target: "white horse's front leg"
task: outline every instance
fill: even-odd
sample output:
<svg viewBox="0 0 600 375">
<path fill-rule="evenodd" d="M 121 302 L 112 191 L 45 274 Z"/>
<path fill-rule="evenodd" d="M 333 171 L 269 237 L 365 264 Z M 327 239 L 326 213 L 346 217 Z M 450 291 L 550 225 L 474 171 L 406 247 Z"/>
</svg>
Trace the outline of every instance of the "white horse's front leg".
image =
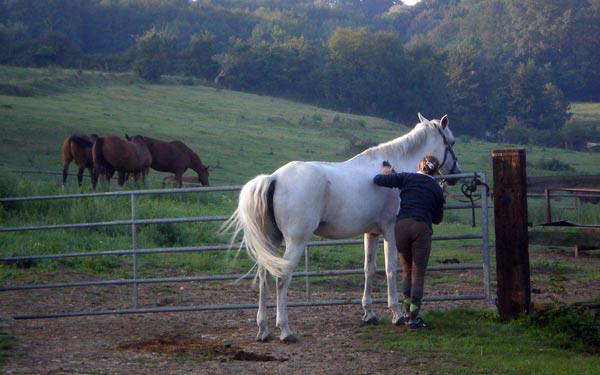
<svg viewBox="0 0 600 375">
<path fill-rule="evenodd" d="M 385 239 L 384 244 L 385 265 L 388 291 L 388 306 L 392 312 L 392 323 L 396 325 L 400 325 L 404 324 L 404 318 L 400 311 L 397 290 L 397 272 L 398 258 L 395 240 L 394 230 L 388 231 L 384 234 Z"/>
<path fill-rule="evenodd" d="M 267 315 L 267 299 L 266 292 L 267 272 L 263 267 L 259 267 L 258 271 L 259 287 L 259 296 L 257 318 L 257 323 L 259 330 L 255 340 L 259 341 L 269 341 L 271 337 L 268 326 Z"/>
<path fill-rule="evenodd" d="M 366 233 L 364 235 L 364 249 L 365 251 L 364 266 L 365 281 L 364 290 L 362 301 L 362 306 L 364 310 L 364 314 L 362 320 L 363 324 L 377 324 L 378 322 L 375 312 L 373 310 L 371 292 L 372 294 L 372 287 L 376 272 L 376 261 L 377 249 L 378 235 Z"/>
</svg>

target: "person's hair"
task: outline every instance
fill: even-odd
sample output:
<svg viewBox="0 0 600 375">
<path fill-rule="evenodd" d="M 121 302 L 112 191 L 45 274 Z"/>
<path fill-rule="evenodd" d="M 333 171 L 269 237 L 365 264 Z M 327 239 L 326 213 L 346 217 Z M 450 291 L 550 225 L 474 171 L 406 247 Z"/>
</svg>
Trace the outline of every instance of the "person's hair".
<svg viewBox="0 0 600 375">
<path fill-rule="evenodd" d="M 437 174 L 440 164 L 437 158 L 433 156 L 429 155 L 427 155 L 419 162 L 418 167 L 418 171 L 431 175 Z"/>
</svg>

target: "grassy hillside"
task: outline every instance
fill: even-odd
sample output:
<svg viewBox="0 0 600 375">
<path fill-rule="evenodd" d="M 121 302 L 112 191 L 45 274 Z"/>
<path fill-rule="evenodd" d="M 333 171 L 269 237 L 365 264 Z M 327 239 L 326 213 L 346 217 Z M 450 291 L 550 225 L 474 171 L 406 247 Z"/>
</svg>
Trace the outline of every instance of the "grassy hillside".
<svg viewBox="0 0 600 375">
<path fill-rule="evenodd" d="M 571 110 L 573 114 L 572 118 L 575 124 L 579 126 L 584 126 L 595 127 L 597 130 L 600 129 L 600 103 L 573 103 L 571 106 Z"/>
<path fill-rule="evenodd" d="M 185 141 L 211 168 L 211 185 L 224 185 L 242 183 L 258 173 L 269 173 L 289 160 L 316 160 L 339 161 L 346 159 L 369 145 L 395 138 L 407 132 L 412 124 L 398 124 L 376 118 L 344 114 L 280 99 L 211 88 L 188 79 L 166 78 L 161 85 L 143 83 L 132 76 L 54 69 L 26 69 L 0 66 L 0 168 L 7 170 L 29 170 L 60 171 L 60 147 L 64 138 L 73 133 L 96 133 L 102 135 L 142 134 L 166 140 L 177 139 Z M 574 173 L 600 173 L 600 153 L 581 153 L 562 150 L 527 147 L 528 161 L 535 166 L 539 160 L 555 159 L 574 168 Z M 487 171 L 491 180 L 491 150 L 514 146 L 465 140 L 455 131 L 458 140 L 456 148 L 463 171 Z M 585 111 L 585 122 L 600 118 L 599 108 L 580 105 Z M 415 124 L 419 110 L 428 118 L 438 118 L 442 115 L 433 108 L 415 108 Z M 532 167 L 529 174 L 548 174 L 553 172 Z M 165 174 L 151 172 L 150 181 L 159 181 Z M 461 120 L 450 118 L 450 127 Z M 72 165 L 70 173 L 74 175 L 75 169 Z M 27 175 L 33 179 L 42 177 Z"/>
</svg>

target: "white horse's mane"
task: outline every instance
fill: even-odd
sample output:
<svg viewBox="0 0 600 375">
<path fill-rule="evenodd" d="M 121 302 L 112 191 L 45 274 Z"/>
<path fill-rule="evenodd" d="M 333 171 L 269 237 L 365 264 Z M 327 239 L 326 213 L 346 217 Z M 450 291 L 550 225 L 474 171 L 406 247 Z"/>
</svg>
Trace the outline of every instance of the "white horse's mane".
<svg viewBox="0 0 600 375">
<path fill-rule="evenodd" d="M 410 132 L 400 137 L 394 139 L 369 148 L 354 157 L 356 157 L 369 155 L 374 153 L 378 154 L 395 155 L 398 159 L 402 159 L 406 155 L 412 155 L 414 152 L 425 144 L 428 132 L 424 130 L 431 128 L 432 130 L 436 125 L 433 121 L 418 123 Z"/>
</svg>

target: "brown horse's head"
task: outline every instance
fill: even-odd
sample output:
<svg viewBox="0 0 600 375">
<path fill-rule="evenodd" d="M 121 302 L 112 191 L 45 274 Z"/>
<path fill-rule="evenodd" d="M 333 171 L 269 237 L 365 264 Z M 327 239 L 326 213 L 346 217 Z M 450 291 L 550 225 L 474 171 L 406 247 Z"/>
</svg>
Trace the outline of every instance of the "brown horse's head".
<svg viewBox="0 0 600 375">
<path fill-rule="evenodd" d="M 202 165 L 197 169 L 198 175 L 198 179 L 200 183 L 204 186 L 207 186 L 209 183 L 208 179 L 209 175 L 209 166 L 206 166 Z"/>
<path fill-rule="evenodd" d="M 209 183 L 208 179 L 209 175 L 209 167 L 203 164 L 201 160 L 197 154 L 190 149 L 185 146 L 187 150 L 187 154 L 189 159 L 190 165 L 188 166 L 198 174 L 198 180 L 203 186 L 207 186 Z"/>
</svg>

